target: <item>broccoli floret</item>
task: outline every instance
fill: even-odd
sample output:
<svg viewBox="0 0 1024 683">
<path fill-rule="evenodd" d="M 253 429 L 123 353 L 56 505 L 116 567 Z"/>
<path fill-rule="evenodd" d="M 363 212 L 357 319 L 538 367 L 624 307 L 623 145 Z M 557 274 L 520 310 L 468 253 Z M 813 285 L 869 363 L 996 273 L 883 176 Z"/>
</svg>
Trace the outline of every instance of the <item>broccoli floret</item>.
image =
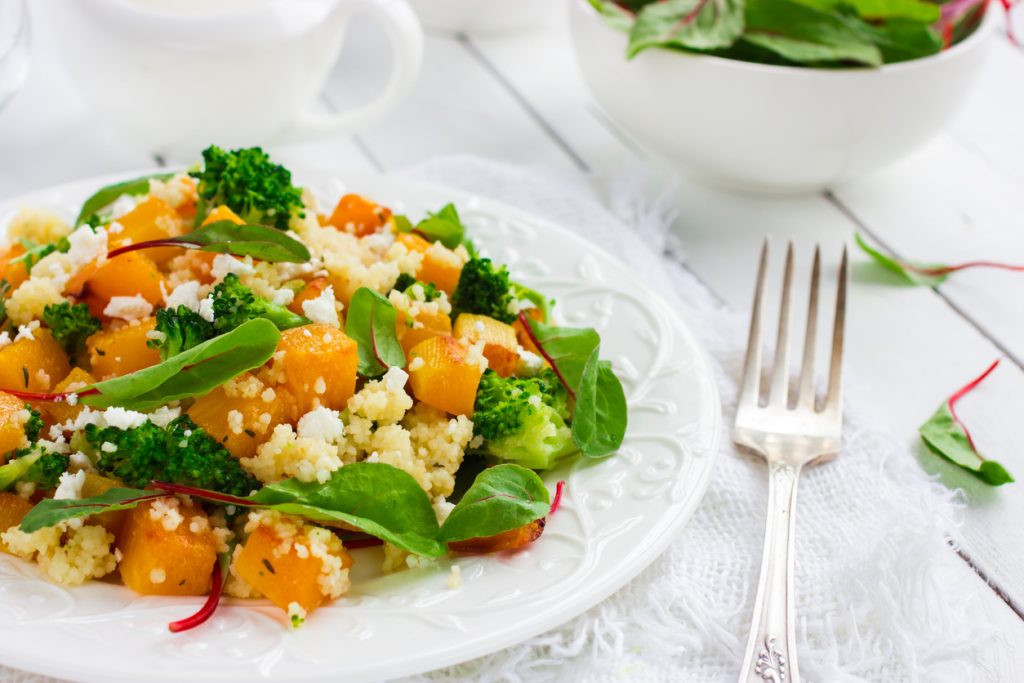
<svg viewBox="0 0 1024 683">
<path fill-rule="evenodd" d="M 195 219 L 198 227 L 211 209 L 219 205 L 226 205 L 246 222 L 267 225 L 283 230 L 287 229 L 291 215 L 303 215 L 303 205 L 300 189 L 292 184 L 291 173 L 284 167 L 271 162 L 268 155 L 259 147 L 226 151 L 214 145 L 203 151 L 204 168 L 190 174 L 198 180 L 197 189 L 199 198 Z"/>
<path fill-rule="evenodd" d="M 275 324 L 280 329 L 287 329 L 311 323 L 309 319 L 294 313 L 285 307 L 271 302 L 255 295 L 250 288 L 243 284 L 235 273 L 230 273 L 212 291 L 213 300 L 214 326 L 219 333 L 227 332 L 254 318 L 264 318 Z"/>
<path fill-rule="evenodd" d="M 515 320 L 515 314 L 511 309 L 513 299 L 508 270 L 503 266 L 495 266 L 489 258 L 472 258 L 464 265 L 455 290 L 452 297 L 453 319 L 461 313 L 468 313 L 486 315 L 509 324 Z"/>
<path fill-rule="evenodd" d="M 32 408 L 30 404 L 26 403 L 25 408 L 29 411 L 30 417 L 25 423 L 23 428 L 26 439 L 30 442 L 37 441 L 44 425 L 40 412 Z"/>
<path fill-rule="evenodd" d="M 87 304 L 81 303 L 72 305 L 68 302 L 63 302 L 59 304 L 49 304 L 45 306 L 42 318 L 45 323 L 51 330 L 54 339 L 60 343 L 69 355 L 73 356 L 83 349 L 87 338 L 101 329 L 101 322 L 92 315 Z"/>
<path fill-rule="evenodd" d="M 30 482 L 35 483 L 39 489 L 52 489 L 58 485 L 61 474 L 66 471 L 70 460 L 69 456 L 51 452 L 39 447 L 16 451 L 13 458 L 6 464 L 0 467 L 0 490 L 9 490 L 18 482 Z"/>
<path fill-rule="evenodd" d="M 170 423 L 165 430 L 148 420 L 140 426 L 128 429 L 112 427 L 100 428 L 95 425 L 87 425 L 85 435 L 88 443 L 101 454 L 96 467 L 102 472 L 115 476 L 129 486 L 141 488 L 156 480 L 202 488 L 240 496 L 246 496 L 260 485 L 221 444 L 192 422 L 188 416 L 181 416 Z"/>
<path fill-rule="evenodd" d="M 547 370 L 532 378 L 502 377 L 492 370 L 487 370 L 482 377 L 476 397 L 473 419 L 475 435 L 484 437 L 483 452 L 502 460 L 511 461 L 533 469 L 546 469 L 551 467 L 561 458 L 575 451 L 570 430 L 565 421 L 568 417 L 567 394 L 552 371 Z"/>
<path fill-rule="evenodd" d="M 185 305 L 180 305 L 176 308 L 165 308 L 157 311 L 155 331 L 162 333 L 163 337 L 147 341 L 147 345 L 153 348 L 159 349 L 162 359 L 166 359 L 200 344 L 218 335 L 218 333 L 213 324 Z"/>
<path fill-rule="evenodd" d="M 418 284 L 423 289 L 424 297 L 424 301 L 428 302 L 433 301 L 440 297 L 440 292 L 433 283 L 425 283 L 406 273 L 401 273 L 392 289 L 404 293 L 408 293 L 413 286 Z"/>
</svg>

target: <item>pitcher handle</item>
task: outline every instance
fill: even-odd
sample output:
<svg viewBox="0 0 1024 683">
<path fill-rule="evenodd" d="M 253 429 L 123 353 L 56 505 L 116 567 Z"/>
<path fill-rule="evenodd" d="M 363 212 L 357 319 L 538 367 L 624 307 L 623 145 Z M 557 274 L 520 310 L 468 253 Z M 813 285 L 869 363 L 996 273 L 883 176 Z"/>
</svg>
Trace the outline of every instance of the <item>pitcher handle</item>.
<svg viewBox="0 0 1024 683">
<path fill-rule="evenodd" d="M 332 16 L 331 20 L 347 21 L 353 14 L 366 13 L 377 19 L 383 26 L 388 36 L 393 56 L 391 75 L 382 93 L 369 102 L 341 112 L 325 113 L 306 111 L 299 114 L 293 124 L 281 134 L 284 142 L 300 142 L 353 131 L 377 119 L 398 104 L 411 90 L 415 83 L 421 67 L 424 41 L 423 30 L 415 13 L 406 0 L 357 0 L 353 2 L 343 2 L 333 11 L 343 16 Z"/>
</svg>

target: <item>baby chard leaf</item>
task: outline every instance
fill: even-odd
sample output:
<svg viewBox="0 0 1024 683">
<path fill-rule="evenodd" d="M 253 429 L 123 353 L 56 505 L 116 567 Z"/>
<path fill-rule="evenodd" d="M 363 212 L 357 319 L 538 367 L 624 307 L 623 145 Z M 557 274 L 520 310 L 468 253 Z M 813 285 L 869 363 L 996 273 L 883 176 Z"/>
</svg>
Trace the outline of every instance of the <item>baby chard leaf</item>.
<svg viewBox="0 0 1024 683">
<path fill-rule="evenodd" d="M 175 355 L 156 365 L 119 377 L 97 383 L 79 392 L 79 403 L 95 407 L 121 406 L 138 410 L 149 410 L 175 400 L 204 395 L 228 380 L 248 370 L 261 366 L 274 354 L 281 334 L 273 323 L 264 319 L 253 319 L 228 332 Z"/>
<path fill-rule="evenodd" d="M 919 428 L 919 432 L 924 442 L 932 452 L 946 459 L 974 475 L 989 485 L 997 486 L 1014 481 L 1012 475 L 998 462 L 986 459 L 979 453 L 967 428 L 956 415 L 956 403 L 978 386 L 999 364 L 998 360 L 993 363 L 980 375 L 955 393 L 940 406 L 932 417 Z"/>
<path fill-rule="evenodd" d="M 83 499 L 61 499 L 45 498 L 35 505 L 21 521 L 19 529 L 27 534 L 53 526 L 70 519 L 79 518 L 110 511 L 131 509 L 143 502 L 168 496 L 168 493 L 128 488 L 112 488 L 97 496 Z"/>
<path fill-rule="evenodd" d="M 639 12 L 631 29 L 627 54 L 631 58 L 648 47 L 663 46 L 678 47 L 694 50 L 710 50 L 730 47 L 744 31 L 744 4 L 742 0 L 665 0 L 645 5 Z"/>
<path fill-rule="evenodd" d="M 293 479 L 267 486 L 247 499 L 252 506 L 271 509 L 322 523 L 342 522 L 413 553 L 435 557 L 446 553 L 445 545 L 437 540 L 438 530 L 436 515 L 428 497 L 413 477 L 401 469 L 382 463 L 354 463 L 338 469 L 326 483 L 304 483 Z"/>
<path fill-rule="evenodd" d="M 628 410 L 623 389 L 610 364 L 599 359 L 600 339 L 596 331 L 589 328 L 556 327 L 533 320 L 521 313 L 520 321 L 532 340 L 575 402 L 572 419 L 572 439 L 582 454 L 588 457 L 599 457 L 611 454 L 622 445 L 628 421 Z"/>
<path fill-rule="evenodd" d="M 397 337 L 395 309 L 387 299 L 376 291 L 363 287 L 355 292 L 349 305 L 345 329 L 346 334 L 357 342 L 359 359 L 358 372 L 365 377 L 377 377 L 385 373 L 389 367 L 404 367 L 406 362 L 405 355 Z"/>
<path fill-rule="evenodd" d="M 920 264 L 899 261 L 883 253 L 869 245 L 858 232 L 855 236 L 855 243 L 877 264 L 883 268 L 899 276 L 905 283 L 918 286 L 934 287 L 942 283 L 948 276 L 948 272 L 944 272 L 944 266 L 938 265 L 931 265 L 927 266 Z"/>
<path fill-rule="evenodd" d="M 225 220 L 204 225 L 185 235 L 125 245 L 109 252 L 108 259 L 132 251 L 150 248 L 176 246 L 214 253 L 248 256 L 267 262 L 282 262 L 305 263 L 310 259 L 310 253 L 305 245 L 275 228 L 253 224 L 239 224 Z"/>
<path fill-rule="evenodd" d="M 466 230 L 453 203 L 448 203 L 435 213 L 429 213 L 428 217 L 414 225 L 405 215 L 395 215 L 393 219 L 395 227 L 398 232 L 415 232 L 428 240 L 441 242 L 444 246 L 453 249 L 464 243 Z"/>
<path fill-rule="evenodd" d="M 110 204 L 123 195 L 142 195 L 149 191 L 150 179 L 167 180 L 175 175 L 171 173 L 159 173 L 140 177 L 105 186 L 86 199 L 75 222 L 75 227 L 81 226 L 93 215 Z"/>
<path fill-rule="evenodd" d="M 452 542 L 492 536 L 521 527 L 547 515 L 549 508 L 549 494 L 543 482 L 535 472 L 516 464 L 503 464 L 483 470 L 447 518 L 440 530 L 440 539 L 446 542 Z"/>
</svg>

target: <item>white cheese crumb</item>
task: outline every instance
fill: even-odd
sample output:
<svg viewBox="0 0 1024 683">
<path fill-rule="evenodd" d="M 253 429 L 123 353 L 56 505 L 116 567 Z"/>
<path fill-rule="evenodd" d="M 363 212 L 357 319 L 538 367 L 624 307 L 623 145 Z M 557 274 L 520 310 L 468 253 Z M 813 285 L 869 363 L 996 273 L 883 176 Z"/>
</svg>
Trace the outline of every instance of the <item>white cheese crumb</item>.
<svg viewBox="0 0 1024 683">
<path fill-rule="evenodd" d="M 127 194 L 123 194 L 110 205 L 111 218 L 117 219 L 121 217 L 135 209 L 139 202 L 135 196 Z M 116 232 L 112 230 L 110 232 Z"/>
<path fill-rule="evenodd" d="M 382 381 L 389 391 L 394 392 L 403 392 L 409 376 L 404 370 L 396 366 L 391 366 L 382 378 Z"/>
<path fill-rule="evenodd" d="M 328 324 L 336 327 L 340 326 L 333 286 L 328 285 L 320 294 L 317 298 L 308 300 L 303 302 L 302 307 L 305 316 L 316 323 Z"/>
<path fill-rule="evenodd" d="M 218 281 L 223 280 L 228 274 L 245 275 L 250 275 L 256 272 L 251 262 L 251 257 L 247 257 L 245 262 L 239 260 L 233 256 L 228 254 L 218 254 L 215 258 L 211 270 L 211 275 Z"/>
<path fill-rule="evenodd" d="M 59 484 L 54 494 L 54 500 L 76 500 L 81 498 L 82 487 L 85 481 L 86 473 L 81 470 L 73 474 L 65 472 L 61 474 Z"/>
<path fill-rule="evenodd" d="M 209 322 L 214 322 L 213 296 L 211 295 L 199 302 L 198 309 L 198 315 Z"/>
<path fill-rule="evenodd" d="M 459 588 L 463 585 L 463 579 L 459 565 L 452 565 L 448 579 L 448 589 L 455 590 Z"/>
<path fill-rule="evenodd" d="M 302 416 L 297 425 L 297 433 L 300 438 L 305 438 L 321 440 L 328 442 L 337 442 L 344 436 L 345 427 L 340 417 L 339 411 L 321 407 L 313 410 Z"/>
<path fill-rule="evenodd" d="M 425 361 L 423 357 L 418 356 L 409 363 L 408 368 L 409 372 L 413 372 L 418 370 L 425 366 Z"/>
<path fill-rule="evenodd" d="M 14 340 L 16 342 L 22 339 L 35 340 L 34 331 L 40 328 L 40 324 L 38 320 L 34 320 L 25 325 L 19 325 L 17 334 Z"/>
<path fill-rule="evenodd" d="M 321 376 L 317 378 L 317 379 L 314 385 L 314 390 L 316 394 L 321 395 L 325 393 L 327 389 L 325 379 Z"/>
<path fill-rule="evenodd" d="M 110 426 L 125 430 L 138 427 L 145 423 L 147 419 L 146 415 L 142 413 L 125 409 L 120 407 L 112 407 L 102 411 L 102 417 L 108 426 Z"/>
<path fill-rule="evenodd" d="M 5 330 L 6 331 L 0 332 L 0 349 L 12 343 L 12 340 L 9 332 Z"/>
<path fill-rule="evenodd" d="M 99 265 L 105 262 L 108 249 L 107 231 L 99 227 L 95 231 L 86 227 L 81 227 L 71 233 L 68 237 L 70 247 L 67 253 L 70 261 L 79 268 L 93 262 Z"/>
<path fill-rule="evenodd" d="M 167 308 L 176 308 L 182 304 L 193 311 L 199 311 L 200 307 L 199 291 L 201 284 L 197 281 L 193 280 L 181 284 L 174 288 L 170 295 L 164 295 L 165 303 Z"/>
<path fill-rule="evenodd" d="M 271 301 L 275 304 L 282 306 L 288 306 L 293 301 L 295 294 L 293 290 L 286 287 L 282 288 L 276 289 L 271 297 Z"/>
<path fill-rule="evenodd" d="M 139 294 L 132 296 L 113 296 L 103 311 L 104 315 L 113 318 L 119 318 L 127 321 L 140 320 L 148 317 L 152 314 L 153 306 Z"/>
<path fill-rule="evenodd" d="M 117 451 L 118 449 L 117 445 L 111 442 L 104 441 L 101 446 L 101 451 L 105 453 L 112 453 Z"/>
<path fill-rule="evenodd" d="M 149 577 L 150 582 L 154 584 L 159 584 L 163 583 L 166 579 L 166 571 L 162 568 L 155 568 L 151 570 Z"/>
</svg>

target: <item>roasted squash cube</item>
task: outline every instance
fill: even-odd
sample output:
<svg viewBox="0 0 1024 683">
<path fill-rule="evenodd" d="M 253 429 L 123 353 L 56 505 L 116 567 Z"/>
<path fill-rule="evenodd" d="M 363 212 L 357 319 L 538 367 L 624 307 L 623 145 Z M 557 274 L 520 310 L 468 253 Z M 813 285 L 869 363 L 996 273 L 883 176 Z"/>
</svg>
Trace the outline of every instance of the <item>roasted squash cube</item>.
<svg viewBox="0 0 1024 683">
<path fill-rule="evenodd" d="M 387 225 L 391 216 L 391 210 L 379 205 L 358 194 L 345 194 L 339 201 L 327 222 L 339 230 L 361 237 L 377 232 Z"/>
<path fill-rule="evenodd" d="M 508 377 L 515 371 L 519 358 L 517 335 L 512 326 L 487 316 L 462 313 L 455 322 L 454 336 L 471 344 L 484 342 L 483 354 L 488 360 L 488 366 L 503 377 Z"/>
<path fill-rule="evenodd" d="M 10 263 L 11 260 L 23 255 L 26 253 L 26 248 L 19 243 L 15 243 L 4 248 L 0 249 L 0 279 L 6 280 L 10 287 L 11 291 L 18 288 L 29 276 L 26 266 L 24 262 Z"/>
<path fill-rule="evenodd" d="M 410 350 L 408 367 L 412 389 L 416 398 L 426 404 L 453 414 L 472 415 L 479 382 L 484 370 L 481 363 L 471 362 L 466 343 L 449 336 L 437 336 L 422 342 Z"/>
<path fill-rule="evenodd" d="M 154 510 L 159 510 L 162 500 L 143 504 L 130 510 L 117 537 L 117 547 L 123 556 L 119 566 L 124 584 L 138 593 L 148 595 L 202 595 L 208 593 L 214 564 L 217 560 L 217 542 L 208 524 L 194 523 L 198 520 L 207 520 L 205 513 L 199 509 L 181 504 L 178 512 L 183 517 L 176 527 L 168 528 L 167 518 L 159 516 Z"/>
<path fill-rule="evenodd" d="M 276 605 L 287 611 L 291 603 L 298 603 L 307 613 L 317 608 L 328 598 L 321 584 L 323 561 L 311 551 L 312 541 L 303 533 L 286 538 L 280 537 L 271 524 L 260 524 L 251 534 L 235 557 L 233 568 L 237 574 Z M 329 553 L 341 559 L 341 568 L 346 569 L 352 565 L 351 558 L 337 542 L 335 548 L 328 548 Z"/>
<path fill-rule="evenodd" d="M 165 283 L 165 279 L 156 266 L 152 259 L 140 251 L 133 251 L 108 259 L 99 266 L 87 277 L 86 286 L 90 294 L 96 297 L 104 309 L 114 295 L 130 297 L 139 295 L 152 305 L 162 305 L 163 297 L 161 285 Z"/>
<path fill-rule="evenodd" d="M 0 492 L 0 534 L 20 524 L 23 519 L 33 507 L 32 503 L 18 495 L 14 493 L 6 492 Z M 0 540 L 0 551 L 9 552 L 6 546 Z"/>
<path fill-rule="evenodd" d="M 26 409 L 25 401 L 7 393 L 0 392 L 0 464 L 3 463 L 5 455 L 25 445 L 25 439 L 24 426 L 27 413 L 23 413 Z"/>
<path fill-rule="evenodd" d="M 156 197 L 149 197 L 140 203 L 132 210 L 115 220 L 121 227 L 119 231 L 108 230 L 109 237 L 108 242 L 110 249 L 143 242 L 168 238 L 180 234 L 182 230 L 181 217 L 169 204 Z M 162 264 L 181 253 L 182 249 L 178 247 L 162 247 L 146 250 L 144 254 L 158 264 Z"/>
<path fill-rule="evenodd" d="M 54 340 L 49 330 L 40 328 L 33 331 L 33 338 L 24 337 L 0 349 L 0 389 L 35 392 L 48 392 L 62 378 L 66 377 L 70 370 L 69 361 L 61 345 Z"/>
<path fill-rule="evenodd" d="M 285 352 L 280 361 L 272 361 L 276 368 L 280 363 L 284 372 L 284 385 L 297 401 L 300 416 L 318 406 L 344 411 L 349 398 L 354 394 L 358 364 L 357 343 L 340 330 L 326 324 L 311 324 L 283 331 L 277 352 Z"/>
<path fill-rule="evenodd" d="M 404 311 L 398 311 L 396 319 L 397 335 L 404 352 L 408 356 L 412 348 L 426 340 L 438 336 L 450 336 L 452 332 L 452 326 L 450 316 L 441 312 L 429 314 L 421 311 L 414 320 L 409 319 Z"/>
<path fill-rule="evenodd" d="M 299 315 L 305 315 L 302 306 L 303 302 L 313 300 L 319 297 L 329 283 L 328 279 L 324 277 L 318 277 L 309 281 L 296 295 L 288 307 L 291 311 Z"/>
<path fill-rule="evenodd" d="M 271 389 L 264 389 L 254 396 L 229 396 L 223 385 L 205 395 L 199 397 L 188 411 L 189 417 L 212 437 L 222 444 L 234 456 L 240 458 L 252 457 L 256 454 L 257 448 L 269 439 L 275 427 L 280 424 L 295 422 L 299 416 L 296 400 L 286 388 L 281 386 Z"/>
<path fill-rule="evenodd" d="M 92 374 L 101 379 L 124 375 L 156 364 L 161 361 L 159 351 L 148 346 L 148 333 L 154 330 L 156 325 L 156 318 L 148 318 L 136 324 L 131 324 L 115 329 L 97 332 L 89 337 L 86 342 Z"/>
<path fill-rule="evenodd" d="M 123 483 L 117 479 L 107 477 L 91 472 L 86 472 L 81 491 L 81 498 L 89 498 L 98 496 L 113 488 L 124 487 Z M 129 510 L 117 510 L 100 513 L 92 516 L 92 520 L 104 527 L 116 537 L 120 532 L 129 513 Z"/>
<path fill-rule="evenodd" d="M 48 422 L 52 424 L 61 424 L 74 419 L 84 407 L 78 404 L 73 405 L 62 401 L 54 402 L 40 402 L 35 405 L 36 409 L 40 411 Z M 95 378 L 87 371 L 79 367 L 75 367 L 52 389 L 55 393 L 79 390 L 96 382 Z"/>
<path fill-rule="evenodd" d="M 401 233 L 396 236 L 396 241 L 400 242 L 410 251 L 414 251 L 423 254 L 423 261 L 416 275 L 417 279 L 432 284 L 451 296 L 457 286 L 463 263 L 456 254 L 439 243 L 431 243 L 420 236 L 412 233 Z"/>
</svg>

